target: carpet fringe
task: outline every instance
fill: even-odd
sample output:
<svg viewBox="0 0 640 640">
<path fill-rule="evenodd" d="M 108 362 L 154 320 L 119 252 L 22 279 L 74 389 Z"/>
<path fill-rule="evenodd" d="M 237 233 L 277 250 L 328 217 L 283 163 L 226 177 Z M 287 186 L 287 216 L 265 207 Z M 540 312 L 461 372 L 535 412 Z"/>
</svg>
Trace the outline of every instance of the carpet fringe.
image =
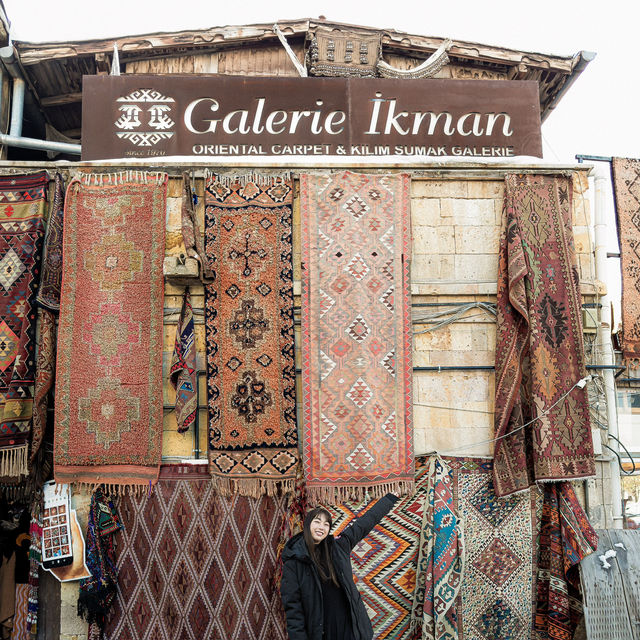
<svg viewBox="0 0 640 640">
<path fill-rule="evenodd" d="M 17 447 L 7 448 L 0 449 L 0 476 L 5 476 L 14 477 L 28 474 L 28 443 Z"/>
<path fill-rule="evenodd" d="M 71 485 L 74 492 L 79 493 L 85 492 L 91 494 L 98 488 L 101 487 L 104 494 L 114 498 L 128 495 L 137 499 L 144 497 L 146 494 L 151 495 L 152 489 L 152 485 L 134 484 L 121 484 L 111 483 L 107 484 L 100 482 L 75 482 Z"/>
<path fill-rule="evenodd" d="M 330 505 L 337 504 L 341 504 L 347 501 L 354 501 L 358 502 L 373 499 L 377 500 L 389 493 L 393 493 L 399 496 L 403 496 L 412 495 L 415 491 L 415 480 L 398 480 L 369 486 L 334 486 L 330 485 L 322 486 L 307 486 L 306 490 L 308 498 L 309 506 L 315 506 L 319 504 L 325 504 Z"/>
<path fill-rule="evenodd" d="M 253 183 L 261 186 L 265 186 L 273 183 L 285 181 L 291 181 L 291 171 L 276 171 L 270 172 L 265 170 L 245 172 L 241 174 L 231 173 L 220 173 L 212 171 L 208 167 L 205 171 L 205 184 L 211 180 L 230 188 L 233 184 L 239 184 L 243 187 L 250 183 Z"/>
<path fill-rule="evenodd" d="M 217 493 L 222 496 L 227 497 L 231 497 L 235 495 L 240 495 L 250 497 L 257 499 L 264 496 L 276 497 L 293 493 L 295 489 L 295 479 L 276 479 L 272 480 L 259 478 L 255 479 L 242 479 L 214 476 L 212 476 L 212 482 Z"/>
<path fill-rule="evenodd" d="M 87 186 L 94 186 L 115 185 L 128 183 L 143 184 L 147 184 L 151 182 L 156 182 L 163 183 L 168 181 L 168 174 L 165 172 L 160 172 L 137 170 L 130 169 L 125 171 L 110 173 L 83 173 L 76 176 L 75 178 Z"/>
</svg>

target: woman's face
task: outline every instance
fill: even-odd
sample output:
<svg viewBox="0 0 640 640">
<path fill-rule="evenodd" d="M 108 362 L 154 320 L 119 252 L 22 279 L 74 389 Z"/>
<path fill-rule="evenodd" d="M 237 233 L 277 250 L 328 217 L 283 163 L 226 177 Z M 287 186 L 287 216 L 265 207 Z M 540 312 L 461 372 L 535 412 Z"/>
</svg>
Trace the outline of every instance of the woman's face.
<svg viewBox="0 0 640 640">
<path fill-rule="evenodd" d="M 313 519 L 310 524 L 310 533 L 313 540 L 317 545 L 328 536 L 330 528 L 330 524 L 325 514 L 319 512 Z"/>
</svg>

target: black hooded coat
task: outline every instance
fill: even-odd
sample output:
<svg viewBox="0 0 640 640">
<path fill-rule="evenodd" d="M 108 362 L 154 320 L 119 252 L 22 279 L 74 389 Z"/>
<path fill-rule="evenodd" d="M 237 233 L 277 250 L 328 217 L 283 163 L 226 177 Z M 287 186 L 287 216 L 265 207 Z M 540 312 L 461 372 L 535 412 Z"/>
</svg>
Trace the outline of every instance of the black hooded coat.
<svg viewBox="0 0 640 640">
<path fill-rule="evenodd" d="M 281 595 L 286 617 L 289 640 L 323 640 L 323 598 L 320 578 L 309 553 L 302 532 L 288 540 L 282 555 L 283 563 L 283 572 L 281 584 Z M 351 614 L 351 626 L 355 640 L 373 640 L 373 629 L 360 594 L 354 583 L 350 557 L 350 553 L 357 543 L 364 538 L 391 508 L 398 499 L 394 494 L 388 494 L 376 502 L 365 514 L 355 520 L 336 538 L 330 534 L 326 539 L 338 581 L 346 596 Z"/>
</svg>

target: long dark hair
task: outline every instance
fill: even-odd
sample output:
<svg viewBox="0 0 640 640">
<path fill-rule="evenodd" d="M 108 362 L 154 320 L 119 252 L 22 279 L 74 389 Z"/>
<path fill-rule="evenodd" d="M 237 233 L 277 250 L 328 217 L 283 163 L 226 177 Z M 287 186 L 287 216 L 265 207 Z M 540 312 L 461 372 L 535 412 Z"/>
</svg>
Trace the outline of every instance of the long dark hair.
<svg viewBox="0 0 640 640">
<path fill-rule="evenodd" d="M 331 580 L 337 587 L 339 585 L 331 557 L 328 541 L 328 536 L 318 543 L 313 540 L 310 530 L 311 523 L 316 516 L 323 515 L 329 523 L 329 531 L 332 526 L 332 520 L 331 515 L 327 510 L 322 507 L 316 507 L 308 512 L 304 518 L 303 535 L 305 541 L 312 561 L 322 580 L 326 581 Z"/>
</svg>

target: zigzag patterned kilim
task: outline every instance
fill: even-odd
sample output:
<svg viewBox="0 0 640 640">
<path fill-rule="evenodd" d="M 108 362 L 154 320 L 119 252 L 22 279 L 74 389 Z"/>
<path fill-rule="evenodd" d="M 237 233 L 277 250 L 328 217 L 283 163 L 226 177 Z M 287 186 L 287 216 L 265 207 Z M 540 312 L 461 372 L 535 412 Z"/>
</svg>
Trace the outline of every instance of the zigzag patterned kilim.
<svg viewBox="0 0 640 640">
<path fill-rule="evenodd" d="M 411 628 L 411 612 L 413 603 L 417 566 L 418 544 L 422 525 L 424 508 L 428 490 L 428 458 L 416 458 L 416 490 L 414 494 L 397 502 L 392 509 L 363 541 L 358 544 L 351 555 L 353 574 L 372 622 L 375 638 L 379 640 L 410 640 L 414 637 Z M 334 522 L 333 534 L 337 535 L 354 519 L 366 510 L 364 503 L 350 502 L 329 508 Z"/>
<path fill-rule="evenodd" d="M 168 465 L 162 467 L 159 481 L 151 496 L 142 498 L 128 497 L 120 499 L 119 512 L 125 529 L 116 536 L 116 552 L 119 575 L 117 596 L 106 631 L 107 640 L 287 640 L 279 593 L 275 585 L 276 549 L 283 517 L 284 499 L 264 496 L 257 499 L 240 496 L 225 498 L 216 494 L 205 465 Z"/>
<path fill-rule="evenodd" d="M 413 490 L 413 469 L 411 333 L 409 289 L 410 232 L 409 179 L 407 175 L 369 175 L 344 172 L 333 175 L 300 175 L 302 242 L 302 363 L 304 430 L 303 458 L 309 500 L 330 503 L 363 498 L 367 490 L 371 496 L 383 495 L 391 489 L 404 494 Z"/>
</svg>

